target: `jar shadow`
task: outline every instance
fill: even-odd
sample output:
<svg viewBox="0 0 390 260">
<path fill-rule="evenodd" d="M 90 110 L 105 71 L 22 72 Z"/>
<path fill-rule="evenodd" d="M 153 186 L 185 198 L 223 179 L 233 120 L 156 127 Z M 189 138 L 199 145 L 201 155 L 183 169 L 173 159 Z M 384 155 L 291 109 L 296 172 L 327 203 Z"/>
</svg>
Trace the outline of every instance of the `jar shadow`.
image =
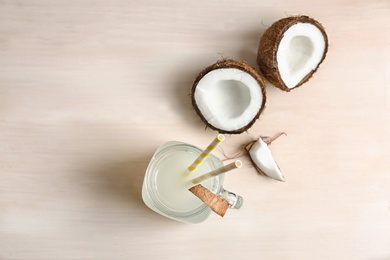
<svg viewBox="0 0 390 260">
<path fill-rule="evenodd" d="M 142 187 L 146 169 L 152 156 L 152 154 L 126 160 L 119 160 L 112 162 L 101 163 L 98 170 L 93 173 L 94 182 L 93 190 L 101 200 L 106 202 L 109 201 L 111 209 L 120 207 L 119 211 L 128 212 L 130 220 L 134 215 L 138 216 L 143 215 L 155 220 L 162 221 L 166 218 L 160 216 L 148 208 L 144 203 L 142 197 Z"/>
</svg>

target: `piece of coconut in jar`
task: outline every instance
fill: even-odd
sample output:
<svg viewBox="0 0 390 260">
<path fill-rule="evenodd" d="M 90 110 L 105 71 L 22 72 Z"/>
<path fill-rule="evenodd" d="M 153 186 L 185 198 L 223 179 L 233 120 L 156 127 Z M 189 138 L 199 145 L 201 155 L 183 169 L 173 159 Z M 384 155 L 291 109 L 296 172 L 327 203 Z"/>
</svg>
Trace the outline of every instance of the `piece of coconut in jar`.
<svg viewBox="0 0 390 260">
<path fill-rule="evenodd" d="M 222 217 L 224 216 L 229 206 L 229 202 L 225 199 L 215 194 L 202 185 L 201 184 L 197 184 L 189 189 L 189 191 L 190 191 L 201 200 L 208 206 L 216 213 Z"/>
<path fill-rule="evenodd" d="M 250 143 L 244 148 L 248 153 L 253 164 L 256 170 L 261 174 L 267 177 L 271 178 L 275 180 L 284 182 L 285 180 L 269 148 L 269 145 L 276 139 L 283 134 L 286 134 L 283 132 L 273 138 L 267 137 L 261 137 L 257 140 Z"/>
</svg>

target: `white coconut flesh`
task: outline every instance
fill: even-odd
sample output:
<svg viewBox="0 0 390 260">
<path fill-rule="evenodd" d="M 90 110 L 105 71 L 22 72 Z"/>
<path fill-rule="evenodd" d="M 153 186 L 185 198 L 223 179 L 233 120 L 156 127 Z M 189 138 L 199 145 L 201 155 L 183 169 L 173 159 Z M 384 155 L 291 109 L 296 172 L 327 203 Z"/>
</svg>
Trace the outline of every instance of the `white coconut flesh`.
<svg viewBox="0 0 390 260">
<path fill-rule="evenodd" d="M 275 161 L 267 144 L 260 138 L 260 139 L 253 144 L 249 151 L 249 154 L 253 162 L 264 174 L 273 179 L 280 181 L 284 181 L 284 178 L 280 170 Z"/>
<path fill-rule="evenodd" d="M 241 128 L 249 124 L 257 115 L 263 103 L 263 96 L 260 85 L 249 73 L 235 68 L 222 68 L 213 70 L 206 74 L 198 83 L 194 93 L 194 97 L 197 105 L 201 113 L 208 123 L 219 129 L 227 131 L 233 131 Z"/>
<path fill-rule="evenodd" d="M 319 29 L 316 26 L 309 23 L 297 23 L 289 28 L 284 34 L 277 51 L 277 60 L 279 73 L 285 85 L 289 88 L 294 88 L 304 77 L 317 68 L 323 57 L 325 50 L 325 40 L 323 35 Z"/>
</svg>

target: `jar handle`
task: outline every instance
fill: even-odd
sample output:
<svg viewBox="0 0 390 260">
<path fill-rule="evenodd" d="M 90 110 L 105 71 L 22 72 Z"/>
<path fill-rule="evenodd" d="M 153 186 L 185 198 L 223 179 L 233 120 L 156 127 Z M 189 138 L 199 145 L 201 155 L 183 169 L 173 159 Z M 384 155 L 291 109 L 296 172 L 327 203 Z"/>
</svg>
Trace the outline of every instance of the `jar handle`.
<svg viewBox="0 0 390 260">
<path fill-rule="evenodd" d="M 240 196 L 234 193 L 227 190 L 226 190 L 222 187 L 218 195 L 222 197 L 228 201 L 229 205 L 229 207 L 233 209 L 240 209 L 243 203 L 243 198 Z"/>
</svg>

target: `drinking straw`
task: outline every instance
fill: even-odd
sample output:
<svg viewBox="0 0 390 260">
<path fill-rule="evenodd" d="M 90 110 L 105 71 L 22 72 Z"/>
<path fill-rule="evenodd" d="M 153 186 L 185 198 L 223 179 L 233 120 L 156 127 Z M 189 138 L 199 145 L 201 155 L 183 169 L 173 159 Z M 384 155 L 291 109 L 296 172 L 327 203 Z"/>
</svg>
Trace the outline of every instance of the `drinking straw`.
<svg viewBox="0 0 390 260">
<path fill-rule="evenodd" d="M 242 162 L 240 160 L 236 160 L 236 161 L 231 163 L 227 165 L 225 165 L 217 169 L 204 174 L 191 180 L 191 181 L 193 184 L 197 184 L 210 178 L 217 176 L 221 174 L 237 168 L 239 168 L 242 166 Z"/>
<path fill-rule="evenodd" d="M 210 154 L 218 145 L 220 143 L 225 139 L 225 136 L 221 134 L 218 134 L 218 135 L 209 145 L 198 157 L 190 166 L 186 169 L 185 174 L 189 174 L 197 169 L 198 165 L 200 165 Z"/>
</svg>

